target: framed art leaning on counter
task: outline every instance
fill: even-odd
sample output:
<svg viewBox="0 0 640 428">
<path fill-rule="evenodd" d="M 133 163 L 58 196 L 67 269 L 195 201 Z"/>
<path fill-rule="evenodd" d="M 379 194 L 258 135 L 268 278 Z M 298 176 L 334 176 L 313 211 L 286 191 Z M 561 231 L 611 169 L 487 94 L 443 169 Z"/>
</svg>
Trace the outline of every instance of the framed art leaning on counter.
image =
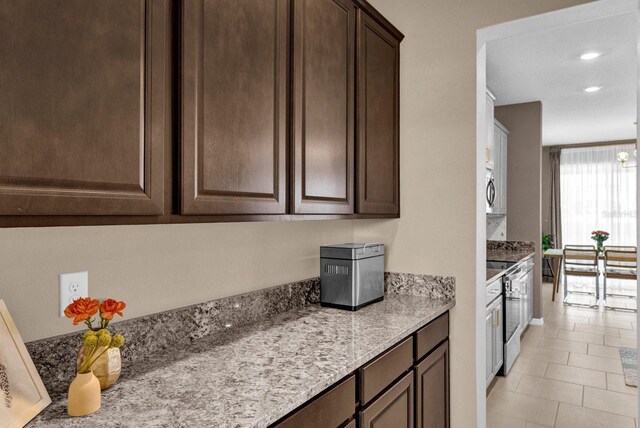
<svg viewBox="0 0 640 428">
<path fill-rule="evenodd" d="M 12 319 L 4 302 L 0 299 L 0 426 L 11 428 L 22 427 L 26 424 L 51 403 L 50 398 Z"/>
</svg>

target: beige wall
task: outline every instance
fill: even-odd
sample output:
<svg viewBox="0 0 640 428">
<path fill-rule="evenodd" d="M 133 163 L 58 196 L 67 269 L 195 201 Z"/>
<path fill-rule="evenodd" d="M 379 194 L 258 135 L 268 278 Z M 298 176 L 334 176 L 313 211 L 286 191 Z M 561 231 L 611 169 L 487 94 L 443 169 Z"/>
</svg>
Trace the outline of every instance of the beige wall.
<svg viewBox="0 0 640 428">
<path fill-rule="evenodd" d="M 127 315 L 131 317 L 318 275 L 318 246 L 325 243 L 357 240 L 380 240 L 389 245 L 388 270 L 444 274 L 457 276 L 457 307 L 452 311 L 451 336 L 452 428 L 475 427 L 475 306 L 476 298 L 475 269 L 475 160 L 476 130 L 475 126 L 476 32 L 478 28 L 577 4 L 582 0 L 371 0 L 372 4 L 402 30 L 406 37 L 401 46 L 401 174 L 402 216 L 401 220 L 172 225 L 65 228 L 0 229 L 0 296 L 8 304 L 25 339 L 31 340 L 74 330 L 68 321 L 58 317 L 57 274 L 64 272 L 89 269 L 91 295 L 116 297 L 128 301 Z"/>
<path fill-rule="evenodd" d="M 495 116 L 510 132 L 508 138 L 508 169 L 507 179 L 508 183 L 507 226 L 507 240 L 535 241 L 536 247 L 534 278 L 534 318 L 542 318 L 542 294 L 541 287 L 542 281 L 541 268 L 541 226 L 542 222 L 541 209 L 541 173 L 542 137 L 542 104 L 538 102 L 527 103 L 496 107 Z"/>
<path fill-rule="evenodd" d="M 496 0 L 484 1 L 452 0 L 371 0 L 372 4 L 402 30 L 406 37 L 401 46 L 401 202 L 402 218 L 398 221 L 356 221 L 355 240 L 380 240 L 390 245 L 388 264 L 389 270 L 445 274 L 457 276 L 457 304 L 451 316 L 451 415 L 453 428 L 476 427 L 475 386 L 475 334 L 476 305 L 475 260 L 476 110 L 476 29 L 581 3 L 573 0 Z"/>
<path fill-rule="evenodd" d="M 12 314 L 24 340 L 28 341 L 77 330 L 68 319 L 59 317 L 58 273 L 89 270 L 89 293 L 95 297 L 113 297 L 127 301 L 126 316 L 130 318 L 319 275 L 319 246 L 323 244 L 353 241 L 353 221 L 311 222 L 294 221 L 261 223 L 75 227 L 71 228 L 24 228 L 0 230 L 0 298 L 4 300 Z"/>
</svg>

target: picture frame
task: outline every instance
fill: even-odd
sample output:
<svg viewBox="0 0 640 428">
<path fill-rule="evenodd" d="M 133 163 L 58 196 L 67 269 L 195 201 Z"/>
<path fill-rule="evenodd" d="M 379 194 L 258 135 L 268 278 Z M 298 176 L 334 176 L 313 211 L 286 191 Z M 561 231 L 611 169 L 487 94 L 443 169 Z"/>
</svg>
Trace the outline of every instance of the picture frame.
<svg viewBox="0 0 640 428">
<path fill-rule="evenodd" d="M 50 404 L 51 400 L 36 368 L 28 352 L 4 301 L 0 299 L 0 419 L 3 427 L 12 428 L 18 428 L 24 426 Z"/>
</svg>

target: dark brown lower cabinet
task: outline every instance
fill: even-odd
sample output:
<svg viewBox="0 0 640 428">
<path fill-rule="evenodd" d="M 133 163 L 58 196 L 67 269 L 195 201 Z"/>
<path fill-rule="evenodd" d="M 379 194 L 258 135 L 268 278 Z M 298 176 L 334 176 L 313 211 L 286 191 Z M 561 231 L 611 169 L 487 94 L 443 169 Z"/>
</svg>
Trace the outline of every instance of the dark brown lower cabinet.
<svg viewBox="0 0 640 428">
<path fill-rule="evenodd" d="M 416 401 L 416 428 L 449 428 L 449 349 L 447 340 L 439 346 L 421 362 L 415 367 Z"/>
<path fill-rule="evenodd" d="M 342 426 L 347 421 L 352 418 L 355 412 L 356 404 L 356 385 L 355 376 L 351 375 L 336 386 L 330 389 L 280 422 L 275 424 L 274 427 L 281 428 L 330 428 Z"/>
<path fill-rule="evenodd" d="M 449 321 L 447 312 L 410 336 L 402 340 L 359 368 L 354 373 L 272 426 L 274 427 L 319 428 L 433 428 L 449 428 L 449 347 L 448 343 Z"/>
<path fill-rule="evenodd" d="M 369 406 L 360 412 L 359 417 L 361 428 L 412 428 L 414 421 L 414 386 L 413 373 L 410 372 L 377 399 L 372 402 Z"/>
</svg>

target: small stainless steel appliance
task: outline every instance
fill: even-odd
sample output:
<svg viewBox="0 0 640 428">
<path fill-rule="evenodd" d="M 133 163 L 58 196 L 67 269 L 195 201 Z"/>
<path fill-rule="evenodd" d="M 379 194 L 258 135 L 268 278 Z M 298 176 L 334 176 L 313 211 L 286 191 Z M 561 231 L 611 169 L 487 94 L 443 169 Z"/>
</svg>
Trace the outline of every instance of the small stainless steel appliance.
<svg viewBox="0 0 640 428">
<path fill-rule="evenodd" d="M 486 173 L 486 190 L 485 188 L 486 194 L 486 214 L 492 214 L 494 210 L 495 201 L 496 195 L 496 189 L 495 184 L 494 175 L 492 170 L 487 168 Z"/>
<path fill-rule="evenodd" d="M 357 244 L 353 243 L 321 246 L 320 250 L 321 286 L 320 305 L 352 310 L 354 311 L 368 304 L 383 300 L 384 296 L 384 245 L 379 243 Z"/>
</svg>

